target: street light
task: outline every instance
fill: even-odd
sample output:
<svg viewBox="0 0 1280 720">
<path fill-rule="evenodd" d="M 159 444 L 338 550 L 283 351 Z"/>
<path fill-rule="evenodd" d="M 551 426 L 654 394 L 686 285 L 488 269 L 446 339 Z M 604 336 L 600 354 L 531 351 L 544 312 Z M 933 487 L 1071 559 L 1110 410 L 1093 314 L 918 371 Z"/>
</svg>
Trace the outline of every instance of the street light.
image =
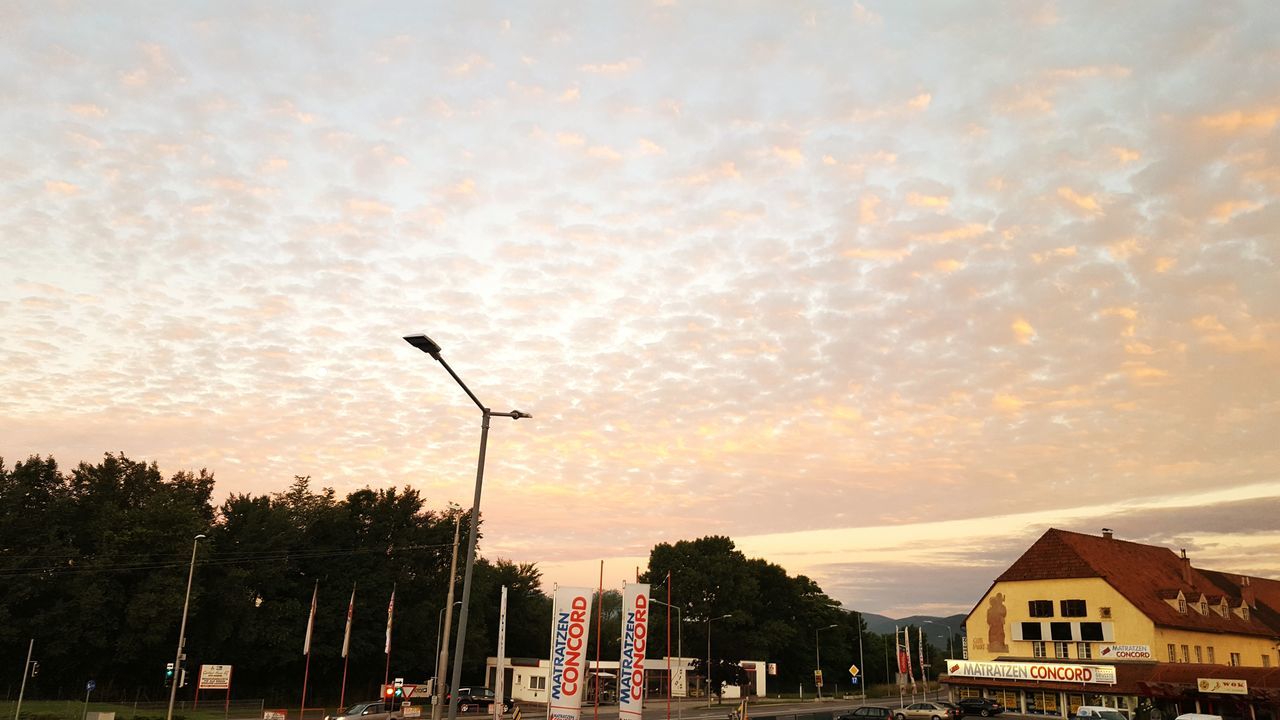
<svg viewBox="0 0 1280 720">
<path fill-rule="evenodd" d="M 729 618 L 733 615 L 730 613 L 713 618 L 706 619 L 707 631 L 707 653 L 706 674 L 707 706 L 711 708 L 711 623 L 714 621 Z"/>
<path fill-rule="evenodd" d="M 170 694 L 166 716 L 166 720 L 172 720 L 173 712 L 176 696 L 176 691 L 184 672 L 182 663 L 184 658 L 185 631 L 188 615 L 189 601 L 194 571 L 198 542 L 206 537 L 204 534 L 197 534 L 194 538 L 187 585 L 184 601 L 178 641 L 174 664 L 175 676 L 170 685 Z"/>
<path fill-rule="evenodd" d="M 682 665 L 680 672 L 683 673 L 682 634 L 683 625 L 681 608 L 650 596 L 649 602 L 656 603 L 667 607 L 674 610 L 677 614 L 678 634 L 678 656 L 680 657 Z M 682 719 L 682 705 L 677 703 L 677 717 Z M 673 688 L 673 681 L 671 677 L 668 677 L 669 689 L 669 696 Z M 669 717 L 669 706 L 668 708 L 668 719 Z M 669 656 L 669 647 L 667 653 Z"/>
<path fill-rule="evenodd" d="M 463 589 L 454 654 L 450 688 L 460 687 L 464 645 L 467 631 L 469 604 L 477 538 L 487 439 L 491 416 L 509 417 L 514 420 L 533 416 L 518 410 L 506 412 L 495 412 L 481 403 L 474 394 L 441 356 L 441 346 L 424 334 L 403 337 L 405 341 L 429 355 L 443 366 L 448 373 L 482 412 L 482 429 L 470 521 L 468 544 L 465 564 Z M 459 694 L 450 693 L 448 720 L 456 720 L 459 700 Z"/>
<path fill-rule="evenodd" d="M 866 667 L 863 654 L 862 628 L 863 620 L 861 611 L 854 611 L 857 613 L 858 633 L 859 658 L 860 672 L 863 676 L 860 682 L 862 701 L 865 705 L 866 699 L 866 686 L 867 682 Z"/>
<path fill-rule="evenodd" d="M 952 646 L 952 629 L 949 625 L 930 620 L 921 620 L 922 623 L 941 625 L 947 628 L 946 639 L 947 639 L 948 655 L 948 659 L 953 658 L 954 656 Z"/>
<path fill-rule="evenodd" d="M 824 627 L 815 629 L 815 655 L 817 672 L 821 673 L 819 637 L 819 631 L 839 627 L 835 623 Z M 821 701 L 821 683 L 817 683 L 817 675 L 815 675 L 815 684 L 817 692 L 817 700 Z"/>
</svg>

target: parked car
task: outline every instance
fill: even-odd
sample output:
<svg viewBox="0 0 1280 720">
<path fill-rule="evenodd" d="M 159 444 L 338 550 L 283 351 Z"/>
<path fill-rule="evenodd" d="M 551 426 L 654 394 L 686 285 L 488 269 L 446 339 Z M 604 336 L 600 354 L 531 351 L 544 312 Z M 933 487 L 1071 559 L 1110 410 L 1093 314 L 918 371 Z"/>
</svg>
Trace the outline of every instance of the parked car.
<svg viewBox="0 0 1280 720">
<path fill-rule="evenodd" d="M 488 712 L 494 703 L 496 696 L 493 690 L 485 687 L 459 687 L 458 712 L 468 712 L 474 710 Z M 510 711 L 513 705 L 511 698 L 508 696 L 503 699 L 502 710 L 505 714 Z M 446 697 L 446 702 L 452 702 L 451 695 Z"/>
<path fill-rule="evenodd" d="M 390 711 L 382 700 L 357 703 L 333 716 L 325 715 L 325 720 L 400 720 L 402 714 L 400 710 Z"/>
<path fill-rule="evenodd" d="M 894 714 L 895 720 L 956 720 L 962 716 L 960 709 L 952 703 L 941 701 L 932 701 L 928 702 L 917 702 L 897 710 Z"/>
<path fill-rule="evenodd" d="M 989 698 L 962 698 L 957 703 L 963 715 L 979 715 L 983 717 L 988 717 L 1002 713 L 1006 709 L 999 702 Z"/>
<path fill-rule="evenodd" d="M 1081 720 L 1129 720 L 1123 713 L 1116 709 L 1102 706 L 1079 706 L 1076 711 L 1074 717 Z"/>
<path fill-rule="evenodd" d="M 890 708 L 877 706 L 862 706 L 842 715 L 838 716 L 836 720 L 893 720 L 894 714 Z"/>
</svg>

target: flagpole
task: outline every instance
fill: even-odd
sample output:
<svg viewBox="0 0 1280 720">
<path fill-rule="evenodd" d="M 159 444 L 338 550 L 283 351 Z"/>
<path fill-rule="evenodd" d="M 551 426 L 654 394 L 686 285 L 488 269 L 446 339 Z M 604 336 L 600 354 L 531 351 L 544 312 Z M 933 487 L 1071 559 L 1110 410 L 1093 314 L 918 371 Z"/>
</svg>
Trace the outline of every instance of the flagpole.
<svg viewBox="0 0 1280 720">
<path fill-rule="evenodd" d="M 339 715 L 345 708 L 345 689 L 348 675 L 349 653 L 349 644 L 354 608 L 354 597 L 357 584 L 353 582 L 353 588 L 347 615 L 347 621 L 342 652 L 344 661 L 344 665 L 342 683 L 340 692 Z"/>
<path fill-rule="evenodd" d="M 666 708 L 666 719 L 670 720 L 671 714 L 671 704 L 673 689 L 673 681 L 671 669 L 670 640 L 670 619 L 671 581 L 670 569 L 667 574 L 666 582 L 667 596 L 666 623 L 666 639 L 667 671 L 668 688 Z"/>
<path fill-rule="evenodd" d="M 594 715 L 594 719 L 598 720 L 599 714 L 600 657 L 601 651 L 602 617 L 603 593 L 603 573 L 604 563 L 601 559 L 600 568 L 599 583 L 597 597 L 597 626 L 596 631 L 597 641 L 595 670 Z"/>
<path fill-rule="evenodd" d="M 306 694 L 309 676 L 310 648 L 313 626 L 317 607 L 318 581 L 317 579 L 313 591 L 313 596 L 304 645 L 305 666 L 299 717 L 299 720 L 305 720 L 305 714 Z"/>
</svg>

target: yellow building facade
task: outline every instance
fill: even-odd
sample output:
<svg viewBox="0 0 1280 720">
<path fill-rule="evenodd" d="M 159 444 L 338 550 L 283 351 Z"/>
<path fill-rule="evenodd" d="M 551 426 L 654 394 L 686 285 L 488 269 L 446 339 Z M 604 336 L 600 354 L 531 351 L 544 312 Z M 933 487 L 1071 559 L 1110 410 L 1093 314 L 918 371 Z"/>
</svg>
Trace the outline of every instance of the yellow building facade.
<svg viewBox="0 0 1280 720">
<path fill-rule="evenodd" d="M 947 681 L 955 697 L 978 696 L 996 699 L 1015 713 L 1070 717 L 1080 705 L 1102 705 L 1118 709 L 1134 720 L 1146 720 L 1188 712 L 1204 712 L 1241 720 L 1277 720 L 1280 709 L 1280 581 L 1200 570 L 1170 549 L 1118 540 L 1108 531 L 1100 537 L 1051 529 L 994 581 L 966 619 L 963 657 L 948 660 Z"/>
</svg>

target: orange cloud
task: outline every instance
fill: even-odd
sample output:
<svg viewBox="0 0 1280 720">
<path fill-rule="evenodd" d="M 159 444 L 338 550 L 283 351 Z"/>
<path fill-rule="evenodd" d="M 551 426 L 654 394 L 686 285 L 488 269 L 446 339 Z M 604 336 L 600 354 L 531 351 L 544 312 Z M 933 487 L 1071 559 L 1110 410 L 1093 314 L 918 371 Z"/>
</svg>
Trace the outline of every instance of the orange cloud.
<svg viewBox="0 0 1280 720">
<path fill-rule="evenodd" d="M 1029 322 L 1020 317 L 1014 320 L 1011 324 L 1011 328 L 1013 331 L 1017 340 L 1021 344 L 1028 344 L 1035 338 L 1036 332 Z"/>
<path fill-rule="evenodd" d="M 1252 111 L 1236 110 L 1213 115 L 1201 116 L 1200 121 L 1201 125 L 1211 130 L 1229 133 L 1235 133 L 1242 130 L 1261 129 L 1271 129 L 1280 119 L 1280 107 L 1268 107 Z"/>
<path fill-rule="evenodd" d="M 926 195 L 915 192 L 910 192 L 907 197 L 908 204 L 918 207 L 942 209 L 948 207 L 950 199 L 946 196 L 938 196 Z"/>
<path fill-rule="evenodd" d="M 1067 186 L 1063 186 L 1058 188 L 1057 192 L 1058 196 L 1073 206 L 1092 214 L 1100 214 L 1103 212 L 1101 207 L 1095 198 L 1091 195 L 1083 195 L 1078 193 L 1073 189 Z"/>
</svg>

